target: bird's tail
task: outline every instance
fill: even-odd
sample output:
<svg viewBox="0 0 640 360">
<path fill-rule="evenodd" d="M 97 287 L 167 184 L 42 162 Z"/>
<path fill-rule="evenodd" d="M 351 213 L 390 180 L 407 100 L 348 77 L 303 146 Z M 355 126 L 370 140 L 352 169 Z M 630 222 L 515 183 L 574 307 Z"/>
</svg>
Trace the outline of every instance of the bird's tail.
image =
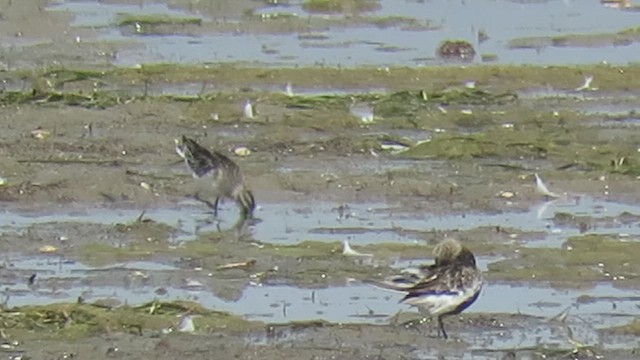
<svg viewBox="0 0 640 360">
<path fill-rule="evenodd" d="M 235 198 L 236 202 L 241 209 L 241 215 L 242 219 L 249 219 L 253 218 L 253 214 L 256 206 L 255 199 L 252 192 L 243 185 L 238 188 L 236 192 Z"/>
<path fill-rule="evenodd" d="M 399 276 L 380 281 L 364 279 L 363 283 L 376 287 L 383 289 L 392 291 L 405 293 L 408 289 L 415 285 L 415 281 Z"/>
</svg>

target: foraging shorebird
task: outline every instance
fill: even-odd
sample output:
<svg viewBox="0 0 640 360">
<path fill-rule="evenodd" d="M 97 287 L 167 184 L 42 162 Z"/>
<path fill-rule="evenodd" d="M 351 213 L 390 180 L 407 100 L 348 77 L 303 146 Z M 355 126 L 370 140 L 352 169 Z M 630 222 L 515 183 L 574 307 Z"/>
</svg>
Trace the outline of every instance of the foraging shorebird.
<svg viewBox="0 0 640 360">
<path fill-rule="evenodd" d="M 445 239 L 434 248 L 435 263 L 427 266 L 421 266 L 418 272 L 402 276 L 397 276 L 382 282 L 377 282 L 373 284 L 387 289 L 403 292 L 405 295 L 401 302 L 418 307 L 421 311 L 425 311 L 431 317 L 437 317 L 439 330 L 444 339 L 448 338 L 442 319 L 447 316 L 459 314 L 475 302 L 479 295 L 482 287 L 482 273 L 476 266 L 475 258 L 472 252 L 454 239 Z"/>
<path fill-rule="evenodd" d="M 213 204 L 206 200 L 202 199 L 196 193 L 196 198 L 210 206 L 213 210 L 215 216 L 217 216 L 218 206 L 220 197 L 226 197 L 234 200 L 240 209 L 241 212 L 240 217 L 241 223 L 253 217 L 253 213 L 255 209 L 255 200 L 253 195 L 244 182 L 244 178 L 238 165 L 228 157 L 223 154 L 216 151 L 212 152 L 198 144 L 196 141 L 183 135 L 180 139 L 175 139 L 175 149 L 179 156 L 182 157 L 189 168 L 192 172 L 194 178 L 198 179 L 198 185 L 209 191 L 213 191 L 216 197 Z"/>
</svg>

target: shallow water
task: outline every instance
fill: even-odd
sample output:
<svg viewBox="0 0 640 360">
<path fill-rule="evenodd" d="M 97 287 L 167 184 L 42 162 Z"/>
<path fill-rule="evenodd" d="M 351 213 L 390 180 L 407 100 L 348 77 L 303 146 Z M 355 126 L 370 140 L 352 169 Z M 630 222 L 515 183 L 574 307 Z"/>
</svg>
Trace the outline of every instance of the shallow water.
<svg viewBox="0 0 640 360">
<path fill-rule="evenodd" d="M 387 324 L 391 316 L 401 310 L 412 310 L 408 306 L 398 303 L 403 294 L 375 288 L 349 279 L 336 279 L 342 286 L 312 289 L 283 284 L 253 283 L 248 273 L 219 288 L 220 284 L 205 273 L 170 261 L 161 263 L 143 261 L 113 264 L 105 267 L 92 267 L 59 255 L 27 257 L 16 254 L 5 254 L 1 260 L 4 265 L 0 275 L 4 288 L 0 300 L 8 306 L 74 302 L 81 298 L 88 302 L 107 299 L 123 304 L 141 304 L 157 299 L 162 301 L 181 300 L 195 301 L 207 308 L 226 311 L 251 319 L 275 323 L 319 319 L 337 323 L 362 323 Z M 392 203 L 351 204 L 340 216 L 337 204 L 322 202 L 309 205 L 296 203 L 262 204 L 256 215 L 263 220 L 252 227 L 254 237 L 259 241 L 289 244 L 311 239 L 329 241 L 350 240 L 353 247 L 368 243 L 395 241 L 410 243 L 419 241 L 416 237 L 394 229 L 471 229 L 481 226 L 513 227 L 525 231 L 547 231 L 544 240 L 530 241 L 528 246 L 560 246 L 568 236 L 580 233 L 576 228 L 554 228 L 551 218 L 558 212 L 603 219 L 625 213 L 640 214 L 640 207 L 586 196 L 575 196 L 546 203 L 540 202 L 527 211 L 507 210 L 498 214 L 477 213 L 440 216 L 407 213 Z M 603 340 L 597 329 L 627 323 L 640 314 L 635 290 L 615 288 L 615 281 L 595 284 L 591 289 L 556 289 L 547 287 L 542 283 L 486 283 L 480 298 L 467 312 L 474 313 L 522 314 L 541 317 L 535 328 L 493 328 L 479 334 L 474 331 L 456 330 L 456 336 L 472 344 L 474 349 L 506 349 L 531 347 L 540 344 L 566 346 L 566 327 L 546 320 L 570 307 L 566 324 L 570 326 L 576 340 L 591 344 L 606 344 L 608 348 L 629 346 L 633 341 L 623 337 Z M 70 209 L 66 213 L 57 208 L 55 214 L 43 212 L 5 212 L 0 218 L 0 230 L 5 231 L 21 231 L 32 225 L 66 222 L 84 222 L 100 224 L 127 223 L 138 217 L 141 210 L 103 209 L 88 210 Z M 194 238 L 197 231 L 217 231 L 214 225 L 202 225 L 210 215 L 197 203 L 186 201 L 175 208 L 151 209 L 144 216 L 177 228 L 180 234 L 174 241 L 188 241 Z M 607 227 L 595 228 L 593 232 L 640 234 L 639 223 L 617 223 L 613 220 Z M 224 204 L 221 210 L 222 227 L 235 221 L 236 211 L 232 204 Z M 489 263 L 500 261 L 501 257 L 478 257 L 478 266 L 485 272 Z M 400 268 L 415 266 L 429 260 L 396 261 L 391 267 Z M 35 273 L 36 281 L 31 286 L 27 280 Z M 429 332 L 435 332 L 433 323 L 425 325 Z M 580 301 L 582 295 L 591 296 L 590 301 Z M 427 355 L 416 350 L 416 358 Z"/>
<path fill-rule="evenodd" d="M 317 201 L 312 204 L 280 203 L 265 203 L 258 208 L 256 216 L 260 221 L 251 227 L 253 238 L 261 242 L 285 244 L 294 244 L 303 240 L 337 241 L 349 240 L 354 245 L 388 242 L 414 243 L 421 240 L 410 230 L 425 231 L 436 230 L 441 231 L 466 230 L 482 227 L 494 227 L 513 228 L 526 232 L 543 231 L 547 233 L 543 240 L 530 241 L 527 245 L 538 247 L 559 247 L 567 237 L 580 234 L 580 228 L 571 226 L 556 227 L 552 220 L 556 213 L 593 217 L 589 233 L 600 234 L 611 234 L 623 236 L 640 235 L 640 222 L 618 222 L 614 218 L 624 213 L 640 215 L 640 206 L 597 199 L 589 196 L 575 196 L 537 204 L 528 210 L 509 209 L 507 205 L 501 213 L 486 213 L 478 212 L 441 215 L 422 213 L 410 213 L 391 203 L 349 203 L 340 215 L 340 204 Z M 212 221 L 212 214 L 202 205 L 193 201 L 186 201 L 178 208 L 147 209 L 144 218 L 166 224 L 178 230 L 172 241 L 187 241 L 193 239 L 198 233 L 231 229 L 238 215 L 235 206 L 228 202 L 221 206 L 218 221 Z M 55 213 L 39 212 L 4 212 L 0 218 L 0 228 L 4 231 L 20 231 L 35 224 L 74 222 L 104 224 L 129 223 L 139 217 L 142 210 L 103 208 L 69 211 L 57 208 Z"/>
<path fill-rule="evenodd" d="M 113 3 L 98 1 L 76 1 L 72 0 L 59 2 L 48 9 L 48 10 L 69 12 L 73 14 L 74 18 L 71 24 L 74 26 L 85 27 L 106 28 L 115 25 L 119 15 L 123 14 L 132 15 L 165 15 L 175 17 L 182 17 L 193 16 L 188 12 L 171 8 L 162 3 L 146 2 L 141 2 L 138 4 L 124 4 L 115 2 Z"/>
<path fill-rule="evenodd" d="M 383 0 L 381 10 L 363 15 L 380 18 L 398 16 L 414 19 L 426 29 L 407 29 L 400 26 L 381 28 L 371 25 L 350 25 L 349 20 L 340 15 L 330 16 L 343 22 L 342 26 L 331 26 L 323 29 L 321 38 L 308 39 L 295 33 L 279 34 L 224 33 L 220 34 L 141 36 L 113 27 L 117 14 L 162 14 L 179 17 L 188 16 L 223 22 L 264 21 L 270 20 L 224 19 L 210 19 L 200 14 L 174 9 L 158 3 L 145 3 L 138 5 L 107 4 L 96 1 L 67 1 L 50 7 L 50 11 L 68 11 L 75 15 L 74 26 L 99 28 L 99 39 L 133 41 L 141 45 L 119 51 L 115 64 L 128 66 L 151 62 L 172 62 L 188 64 L 225 61 L 257 63 L 268 65 L 315 65 L 346 66 L 369 65 L 380 66 L 441 64 L 435 57 L 435 51 L 440 42 L 447 39 L 463 39 L 473 44 L 479 54 L 497 55 L 498 62 L 508 64 L 590 64 L 602 62 L 621 64 L 636 60 L 640 46 L 637 42 L 624 46 L 580 47 L 550 47 L 534 49 L 509 49 L 508 42 L 515 38 L 535 36 L 555 36 L 565 34 L 594 34 L 604 32 L 616 32 L 637 25 L 637 13 L 604 7 L 599 2 L 567 1 L 519 2 L 486 0 L 470 1 L 435 0 L 426 2 L 412 1 Z M 301 19 L 320 16 L 306 13 L 299 5 L 281 6 L 259 9 L 257 14 L 292 14 Z M 490 37 L 485 41 L 479 42 L 477 33 L 482 30 Z M 480 55 L 476 55 L 474 62 L 481 62 Z"/>
<path fill-rule="evenodd" d="M 223 300 L 204 284 L 179 286 L 173 285 L 161 287 L 167 292 L 159 296 L 154 282 L 164 283 L 163 276 L 178 269 L 172 265 L 147 262 L 133 262 L 96 268 L 60 258 L 46 256 L 27 258 L 9 255 L 4 258 L 5 271 L 15 275 L 16 281 L 5 281 L 4 300 L 8 306 L 15 306 L 61 302 L 73 302 L 82 297 L 89 302 L 107 298 L 134 305 L 155 300 L 190 300 L 198 302 L 207 308 L 226 311 L 251 319 L 275 323 L 320 319 L 338 323 L 368 323 L 383 324 L 389 322 L 389 317 L 401 310 L 411 310 L 408 306 L 399 304 L 402 294 L 346 280 L 344 286 L 314 289 L 282 285 L 248 285 L 237 301 Z M 543 318 L 535 337 L 524 335 L 531 334 L 530 329 L 496 329 L 493 336 L 462 332 L 460 336 L 482 348 L 490 345 L 485 343 L 490 337 L 493 349 L 533 346 L 537 343 L 561 343 L 565 340 L 556 334 L 564 328 L 546 320 L 570 307 L 567 323 L 573 329 L 575 338 L 587 343 L 601 343 L 596 328 L 622 324 L 640 315 L 640 310 L 636 305 L 638 298 L 631 291 L 616 288 L 610 283 L 601 283 L 590 289 L 577 290 L 555 289 L 525 284 L 518 285 L 495 283 L 487 283 L 478 301 L 467 312 L 524 314 Z M 94 284 L 92 276 L 97 272 L 109 274 L 106 280 L 102 279 L 100 284 Z M 35 287 L 27 285 L 27 278 L 32 274 L 37 274 Z M 135 277 L 142 273 L 148 277 L 145 283 L 136 283 Z M 592 301 L 579 301 L 581 295 L 593 296 Z M 490 260 L 480 258 L 481 268 Z M 607 344 L 615 347 L 623 344 Z"/>
</svg>

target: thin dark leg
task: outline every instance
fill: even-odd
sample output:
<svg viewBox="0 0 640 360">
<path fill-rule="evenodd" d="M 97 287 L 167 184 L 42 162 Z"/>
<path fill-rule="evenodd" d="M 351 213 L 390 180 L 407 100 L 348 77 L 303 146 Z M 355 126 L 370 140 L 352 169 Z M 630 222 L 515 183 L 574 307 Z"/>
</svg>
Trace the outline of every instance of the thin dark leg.
<svg viewBox="0 0 640 360">
<path fill-rule="evenodd" d="M 218 208 L 219 198 L 217 195 L 215 201 L 213 205 L 214 216 L 217 217 L 218 215 Z"/>
<path fill-rule="evenodd" d="M 216 197 L 214 203 L 202 198 L 197 192 L 194 196 L 195 200 L 199 201 L 205 204 L 210 208 L 213 210 L 214 216 L 215 217 L 217 217 L 218 209 L 219 197 Z"/>
<path fill-rule="evenodd" d="M 443 316 L 438 316 L 439 333 L 440 332 L 441 332 L 443 336 L 444 339 L 448 339 L 448 336 L 444 328 L 443 320 Z"/>
<path fill-rule="evenodd" d="M 249 224 L 247 219 L 243 217 L 240 217 L 236 222 L 233 227 L 236 237 L 237 240 L 242 240 L 247 233 L 247 229 Z"/>
</svg>

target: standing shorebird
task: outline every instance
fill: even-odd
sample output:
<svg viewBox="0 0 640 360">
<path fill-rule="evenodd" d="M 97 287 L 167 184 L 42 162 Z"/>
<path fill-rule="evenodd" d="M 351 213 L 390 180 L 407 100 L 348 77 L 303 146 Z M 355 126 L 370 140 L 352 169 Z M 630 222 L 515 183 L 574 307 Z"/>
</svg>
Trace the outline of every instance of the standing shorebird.
<svg viewBox="0 0 640 360">
<path fill-rule="evenodd" d="M 228 157 L 221 153 L 216 151 L 212 152 L 198 144 L 196 141 L 183 135 L 180 139 L 175 140 L 176 147 L 175 148 L 178 155 L 184 159 L 186 164 L 192 172 L 194 178 L 198 179 L 198 188 L 207 191 L 212 191 L 215 195 L 215 199 L 214 204 L 202 198 L 196 192 L 196 198 L 210 206 L 213 210 L 215 216 L 217 216 L 218 208 L 220 197 L 224 197 L 234 199 L 241 211 L 239 224 L 244 223 L 244 221 L 253 217 L 253 213 L 255 209 L 255 202 L 253 194 L 247 187 L 244 181 L 244 178 L 238 165 Z"/>
<path fill-rule="evenodd" d="M 424 311 L 431 317 L 437 317 L 439 330 L 444 339 L 448 338 L 442 319 L 447 316 L 459 314 L 475 302 L 479 295 L 482 287 L 482 273 L 476 266 L 475 258 L 472 252 L 454 239 L 445 239 L 434 248 L 435 263 L 427 266 L 421 266 L 418 272 L 402 276 L 397 276 L 382 282 L 373 283 L 383 288 L 404 292 L 405 296 L 400 302 L 415 306 Z"/>
</svg>

